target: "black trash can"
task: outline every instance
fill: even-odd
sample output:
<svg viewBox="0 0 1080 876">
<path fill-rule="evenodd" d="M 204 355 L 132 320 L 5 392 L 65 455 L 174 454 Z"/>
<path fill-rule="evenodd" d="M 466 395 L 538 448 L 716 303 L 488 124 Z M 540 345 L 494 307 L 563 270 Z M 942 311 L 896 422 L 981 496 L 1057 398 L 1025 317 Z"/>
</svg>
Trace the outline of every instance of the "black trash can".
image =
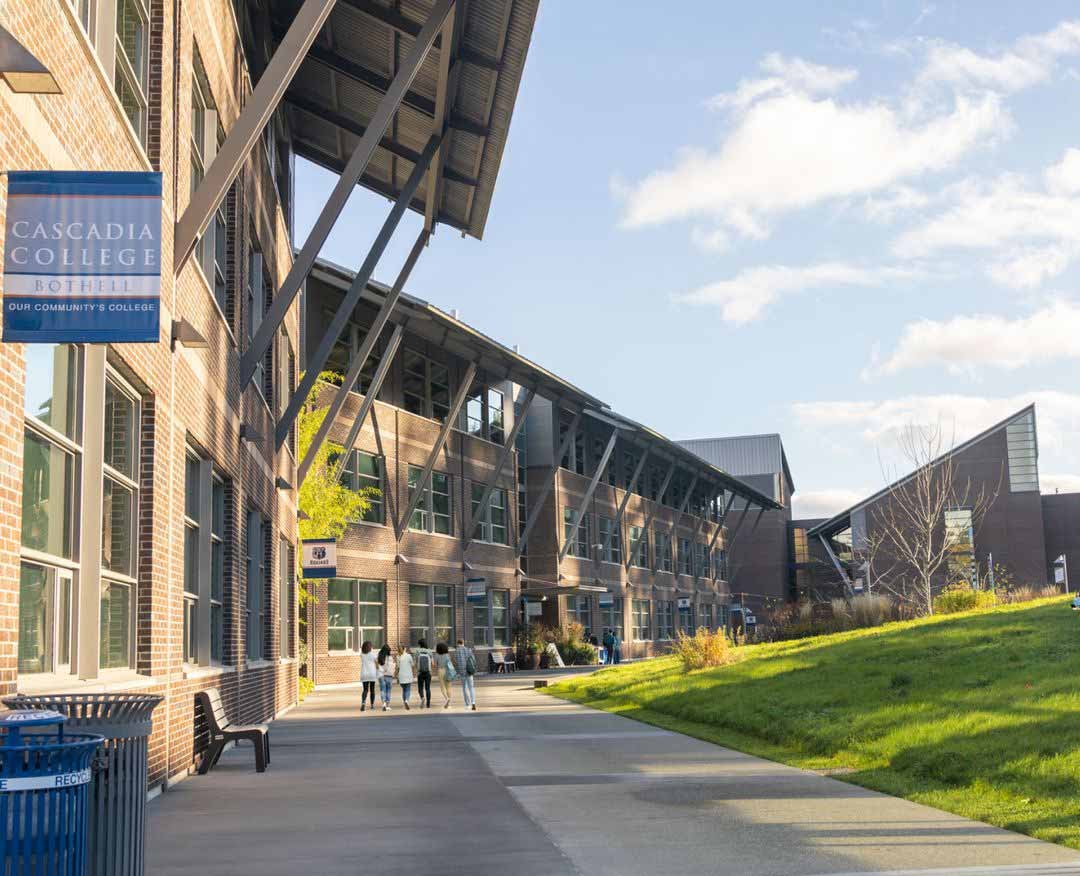
<svg viewBox="0 0 1080 876">
<path fill-rule="evenodd" d="M 11 709 L 33 709 L 52 710 L 67 716 L 66 729 L 102 735 L 105 739 L 89 791 L 87 876 L 143 876 L 145 861 L 145 811 L 148 769 L 148 738 L 152 728 L 152 712 L 163 699 L 157 695 L 123 693 L 109 694 L 18 695 L 2 700 Z"/>
</svg>

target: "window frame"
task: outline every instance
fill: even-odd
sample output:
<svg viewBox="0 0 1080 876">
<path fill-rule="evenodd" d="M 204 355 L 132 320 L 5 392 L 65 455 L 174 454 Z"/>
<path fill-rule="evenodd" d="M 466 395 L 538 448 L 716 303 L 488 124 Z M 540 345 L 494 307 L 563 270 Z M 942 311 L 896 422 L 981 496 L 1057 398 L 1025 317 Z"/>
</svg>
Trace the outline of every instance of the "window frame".
<svg viewBox="0 0 1080 876">
<path fill-rule="evenodd" d="M 454 537 L 454 510 L 453 477 L 445 472 L 432 471 L 422 496 L 411 516 L 407 527 L 409 531 Z M 406 472 L 407 478 L 407 491 L 410 502 L 416 486 L 412 481 L 412 476 L 415 471 L 417 483 L 424 469 L 408 463 Z M 435 496 L 446 496 L 447 512 L 435 512 L 433 508 L 433 500 Z M 446 488 L 445 492 L 435 490 L 436 478 L 445 478 Z M 437 519 L 445 519 L 447 531 L 443 532 L 437 529 L 435 525 Z M 421 522 L 421 526 L 413 526 L 416 520 Z"/>
<path fill-rule="evenodd" d="M 631 604 L 631 633 L 633 641 L 651 641 L 653 631 L 652 624 L 651 599 L 640 599 L 634 598 Z"/>
<path fill-rule="evenodd" d="M 622 565 L 622 544 L 620 527 L 615 527 L 615 519 L 602 515 L 598 515 L 598 541 L 601 545 L 600 552 L 600 561 L 617 565 Z"/>
<path fill-rule="evenodd" d="M 563 543 L 566 547 L 566 556 L 586 560 L 591 558 L 591 516 L 588 511 L 582 514 L 576 529 L 576 533 L 572 532 L 573 526 L 572 520 L 577 509 L 570 506 L 563 506 Z"/>
<path fill-rule="evenodd" d="M 387 636 L 387 581 L 379 579 L 335 577 L 328 579 L 327 587 L 327 650 L 328 654 L 359 654 L 363 641 L 370 640 L 365 631 L 370 632 L 376 628 L 361 623 L 361 606 L 378 605 L 381 609 L 380 644 L 385 643 Z M 352 626 L 330 625 L 330 606 L 336 604 L 352 605 L 353 611 L 353 622 Z M 352 600 L 331 599 L 330 586 L 333 581 L 341 581 L 352 582 Z M 361 584 L 376 584 L 380 586 L 381 602 L 374 602 L 361 599 Z M 342 630 L 346 630 L 345 643 L 346 647 L 342 649 L 333 648 L 330 643 L 330 630 Z M 349 647 L 350 632 L 353 639 L 353 647 Z"/>
<path fill-rule="evenodd" d="M 470 517 L 473 529 L 472 541 L 501 546 L 510 546 L 509 537 L 510 525 L 508 509 L 509 498 L 507 489 L 493 488 L 484 516 L 478 519 L 476 513 L 486 485 L 480 482 L 473 481 L 471 485 Z M 502 510 L 504 523 L 497 525 L 492 520 L 494 512 Z M 502 541 L 498 538 L 496 533 L 498 529 L 502 529 Z"/>
<path fill-rule="evenodd" d="M 644 526 L 630 525 L 628 535 L 628 545 L 630 553 L 630 564 L 631 568 L 651 569 L 649 562 L 649 547 L 648 531 Z M 635 530 L 639 534 L 634 537 Z"/>
<path fill-rule="evenodd" d="M 348 522 L 352 524 L 386 525 L 385 510 L 386 469 L 384 456 L 356 449 L 352 449 L 347 456 L 342 471 L 342 483 L 353 491 L 358 492 L 366 487 L 372 487 L 378 491 L 378 497 L 370 499 L 369 515 L 374 512 L 374 520 L 367 516 Z M 372 475 L 360 471 L 359 462 L 361 456 L 374 460 L 378 475 Z M 368 481 L 377 481 L 377 484 L 365 483 Z"/>
<path fill-rule="evenodd" d="M 474 647 L 491 648 L 502 648 L 510 646 L 511 612 L 510 590 L 506 589 L 489 588 L 486 593 L 486 599 L 482 604 L 477 602 L 468 603 L 472 610 L 469 616 L 471 624 L 471 638 Z M 506 624 L 495 625 L 495 611 L 504 611 Z M 496 642 L 495 630 L 505 630 L 505 636 L 501 642 Z M 485 621 L 481 625 L 476 624 L 477 612 L 484 612 Z M 505 604 L 499 607 L 495 604 L 497 595 L 505 598 Z M 482 631 L 484 635 L 484 642 L 478 641 L 477 634 Z"/>
<path fill-rule="evenodd" d="M 411 647 L 415 647 L 420 638 L 425 638 L 431 648 L 439 641 L 445 641 L 449 647 L 455 641 L 456 619 L 454 586 L 449 584 L 436 584 L 409 582 L 408 601 L 409 612 L 408 619 L 409 641 Z M 450 626 L 436 624 L 436 613 L 437 609 L 449 609 Z M 423 608 L 426 614 L 424 627 L 413 624 L 413 608 Z M 414 602 L 414 590 L 424 590 L 425 602 Z M 447 602 L 436 602 L 436 591 L 446 591 Z M 439 638 L 439 630 L 449 630 L 445 639 Z M 413 635 L 417 630 L 422 631 L 422 635 Z"/>
</svg>

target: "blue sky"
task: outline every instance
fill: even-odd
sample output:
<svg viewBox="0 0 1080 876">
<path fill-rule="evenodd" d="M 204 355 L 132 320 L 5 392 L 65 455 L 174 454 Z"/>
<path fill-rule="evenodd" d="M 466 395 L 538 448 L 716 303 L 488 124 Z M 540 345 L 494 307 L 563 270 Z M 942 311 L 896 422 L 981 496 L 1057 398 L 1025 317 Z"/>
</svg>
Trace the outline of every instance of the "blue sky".
<svg viewBox="0 0 1080 876">
<path fill-rule="evenodd" d="M 781 432 L 796 482 L 796 515 L 830 514 L 883 483 L 882 462 L 893 464 L 896 432 L 910 422 L 936 422 L 959 442 L 1030 401 L 1037 402 L 1043 489 L 1080 490 L 1080 389 L 1076 381 L 1080 342 L 1080 144 L 1073 125 L 1080 93 L 1080 22 L 1071 3 L 947 2 L 680 4 L 677 14 L 656 15 L 654 4 L 547 0 L 542 5 L 483 242 L 441 228 L 413 274 L 409 291 L 463 318 L 631 416 L 674 438 Z M 388 209 L 383 199 L 358 189 L 324 249 L 325 258 L 356 268 Z M 334 181 L 331 174 L 299 162 L 296 229 L 302 239 Z M 418 217 L 404 222 L 375 275 L 392 281 L 418 228 Z"/>
</svg>

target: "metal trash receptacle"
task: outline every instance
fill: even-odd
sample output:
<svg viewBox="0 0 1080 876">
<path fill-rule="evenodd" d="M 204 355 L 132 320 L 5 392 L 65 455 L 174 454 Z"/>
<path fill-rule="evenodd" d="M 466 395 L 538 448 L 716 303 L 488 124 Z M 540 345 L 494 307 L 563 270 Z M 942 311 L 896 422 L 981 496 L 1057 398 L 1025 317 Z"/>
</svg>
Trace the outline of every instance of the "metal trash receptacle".
<svg viewBox="0 0 1080 876">
<path fill-rule="evenodd" d="M 65 714 L 45 710 L 16 710 L 0 713 L 0 872 L 8 876 L 29 876 L 46 873 L 62 876 L 83 876 L 86 864 L 88 797 L 94 757 L 104 740 L 98 734 L 64 732 Z"/>
<path fill-rule="evenodd" d="M 3 699 L 4 704 L 13 709 L 41 709 L 55 711 L 67 716 L 67 729 L 99 734 L 106 739 L 89 790 L 87 876 L 143 876 L 145 863 L 146 825 L 145 813 L 148 770 L 148 741 L 152 726 L 152 713 L 163 698 L 157 695 L 126 693 L 90 693 L 86 694 L 18 695 Z"/>
</svg>

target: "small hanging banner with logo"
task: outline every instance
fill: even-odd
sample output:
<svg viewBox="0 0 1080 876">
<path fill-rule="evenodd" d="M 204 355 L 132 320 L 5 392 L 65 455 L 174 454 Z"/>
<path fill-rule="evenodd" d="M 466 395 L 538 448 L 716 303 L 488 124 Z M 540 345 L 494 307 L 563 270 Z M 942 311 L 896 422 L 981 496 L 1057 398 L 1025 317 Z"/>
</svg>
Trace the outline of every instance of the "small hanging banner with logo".
<svg viewBox="0 0 1080 876">
<path fill-rule="evenodd" d="M 487 598 L 487 585 L 486 578 L 479 577 L 466 579 L 466 600 L 469 602 L 486 602 Z"/>
<path fill-rule="evenodd" d="M 162 177 L 156 172 L 10 171 L 8 175 L 8 197 L 4 257 L 3 340 L 30 343 L 158 343 L 159 333 Z"/>
<path fill-rule="evenodd" d="M 336 563 L 336 539 L 304 539 L 302 543 L 302 573 L 304 578 L 309 579 L 337 577 Z"/>
<path fill-rule="evenodd" d="M 599 607 L 612 607 L 614 603 L 614 595 L 610 592 L 606 592 L 599 595 L 598 600 Z"/>
</svg>

